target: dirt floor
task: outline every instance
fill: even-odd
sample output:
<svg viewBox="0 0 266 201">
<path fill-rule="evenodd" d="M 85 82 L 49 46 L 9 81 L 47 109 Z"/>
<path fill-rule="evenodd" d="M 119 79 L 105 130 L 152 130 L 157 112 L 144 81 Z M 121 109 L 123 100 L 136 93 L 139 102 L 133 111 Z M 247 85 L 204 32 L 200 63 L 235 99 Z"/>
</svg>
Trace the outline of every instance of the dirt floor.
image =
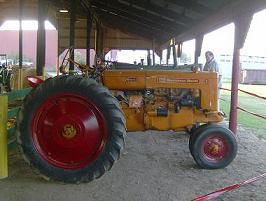
<svg viewBox="0 0 266 201">
<path fill-rule="evenodd" d="M 227 168 L 219 170 L 204 170 L 197 168 L 188 150 L 188 135 L 184 133 L 150 131 L 144 132 L 129 133 L 127 139 L 127 146 L 121 158 L 114 166 L 111 171 L 106 174 L 100 179 L 88 184 L 72 185 L 67 185 L 54 182 L 47 182 L 35 175 L 29 167 L 24 162 L 24 161 L 16 156 L 10 156 L 10 177 L 4 180 L 0 180 L 0 201 L 43 201 L 47 200 L 52 201 L 87 201 L 91 200 L 104 201 L 143 201 L 190 200 L 200 195 L 208 193 L 225 186 L 230 185 L 260 174 L 266 171 L 266 141 L 259 139 L 248 131 L 241 129 L 239 137 L 239 150 L 238 155 L 234 162 Z M 238 200 L 245 201 L 256 200 L 261 201 L 266 200 L 266 179 L 227 194 L 217 200 Z"/>
</svg>

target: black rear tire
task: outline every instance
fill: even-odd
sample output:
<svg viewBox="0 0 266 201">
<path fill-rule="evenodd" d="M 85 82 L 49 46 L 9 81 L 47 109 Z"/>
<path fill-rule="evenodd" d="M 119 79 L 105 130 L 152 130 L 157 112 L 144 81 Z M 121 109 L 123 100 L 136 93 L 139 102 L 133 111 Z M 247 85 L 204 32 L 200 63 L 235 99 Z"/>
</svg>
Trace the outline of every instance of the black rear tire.
<svg viewBox="0 0 266 201">
<path fill-rule="evenodd" d="M 25 98 L 21 109 L 18 116 L 18 132 L 17 139 L 19 146 L 22 151 L 25 160 L 45 178 L 68 183 L 74 183 L 89 182 L 100 177 L 113 166 L 114 162 L 118 160 L 121 152 L 124 146 L 124 140 L 126 132 L 126 125 L 123 113 L 118 102 L 105 87 L 102 86 L 92 79 L 88 79 L 78 76 L 62 76 L 47 80 L 36 88 L 31 91 L 29 95 Z M 45 160 L 37 149 L 32 136 L 32 126 L 35 113 L 49 97 L 57 96 L 61 92 L 80 96 L 90 101 L 97 106 L 97 109 L 102 113 L 106 123 L 107 133 L 107 139 L 102 151 L 98 157 L 86 166 L 79 169 L 71 169 L 61 168 L 54 165 Z M 79 147 L 75 147 L 77 150 Z"/>
<path fill-rule="evenodd" d="M 232 132 L 228 129 L 221 126 L 215 125 L 208 125 L 204 126 L 198 130 L 197 135 L 194 136 L 191 145 L 191 149 L 192 155 L 195 161 L 201 168 L 208 169 L 218 169 L 223 168 L 229 165 L 233 161 L 236 156 L 237 152 L 237 143 L 236 138 Z"/>
</svg>

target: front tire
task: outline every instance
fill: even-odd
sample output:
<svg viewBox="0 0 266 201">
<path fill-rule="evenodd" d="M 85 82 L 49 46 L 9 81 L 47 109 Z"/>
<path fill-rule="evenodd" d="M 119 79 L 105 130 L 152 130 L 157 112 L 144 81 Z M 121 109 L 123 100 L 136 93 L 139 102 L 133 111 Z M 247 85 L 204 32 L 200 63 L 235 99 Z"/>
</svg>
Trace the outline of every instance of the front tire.
<svg viewBox="0 0 266 201">
<path fill-rule="evenodd" d="M 111 94 L 108 90 L 93 80 L 80 77 L 81 76 L 62 76 L 53 79 L 49 79 L 35 89 L 25 98 L 21 109 L 18 116 L 18 143 L 27 162 L 41 173 L 44 178 L 56 180 L 68 183 L 72 183 L 89 182 L 100 177 L 113 166 L 114 162 L 119 159 L 121 151 L 124 146 L 124 139 L 126 132 L 124 115 L 117 100 Z"/>
<path fill-rule="evenodd" d="M 193 154 L 193 150 L 192 152 L 193 147 L 192 147 L 194 143 L 194 141 L 198 134 L 201 133 L 202 130 L 207 126 L 209 125 L 207 124 L 203 124 L 201 125 L 193 126 L 190 132 L 189 143 L 189 149 L 192 156 L 194 157 Z"/>
<path fill-rule="evenodd" d="M 233 133 L 229 129 L 216 125 L 208 125 L 200 128 L 197 133 L 198 134 L 193 137 L 193 141 L 191 143 L 191 153 L 195 161 L 201 168 L 208 169 L 218 169 L 223 168 L 229 165 L 233 161 L 236 156 L 237 152 L 237 142 L 235 137 Z"/>
</svg>

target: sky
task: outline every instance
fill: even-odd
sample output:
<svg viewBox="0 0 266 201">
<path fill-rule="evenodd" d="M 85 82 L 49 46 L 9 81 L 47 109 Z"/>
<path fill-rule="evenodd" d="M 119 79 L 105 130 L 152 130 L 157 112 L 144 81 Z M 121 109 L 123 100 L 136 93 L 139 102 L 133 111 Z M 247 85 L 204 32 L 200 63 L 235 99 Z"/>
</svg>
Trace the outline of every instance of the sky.
<svg viewBox="0 0 266 201">
<path fill-rule="evenodd" d="M 252 21 L 243 49 L 241 51 L 241 55 L 260 56 L 266 56 L 266 28 L 265 24 L 266 14 L 266 9 L 255 14 Z M 231 55 L 233 51 L 234 37 L 234 24 L 232 23 L 217 30 L 212 32 L 205 35 L 202 49 L 204 53 L 204 51 L 208 49 L 212 50 L 218 54 L 223 53 L 231 53 Z"/>
<path fill-rule="evenodd" d="M 0 31 L 11 30 L 19 30 L 19 21 L 17 20 L 8 20 L 4 22 L 0 28 Z M 22 23 L 22 29 L 25 30 L 36 30 L 38 29 L 38 25 L 37 20 L 23 20 Z M 50 22 L 46 20 L 45 23 L 45 29 L 48 30 L 55 30 L 55 28 Z"/>
</svg>

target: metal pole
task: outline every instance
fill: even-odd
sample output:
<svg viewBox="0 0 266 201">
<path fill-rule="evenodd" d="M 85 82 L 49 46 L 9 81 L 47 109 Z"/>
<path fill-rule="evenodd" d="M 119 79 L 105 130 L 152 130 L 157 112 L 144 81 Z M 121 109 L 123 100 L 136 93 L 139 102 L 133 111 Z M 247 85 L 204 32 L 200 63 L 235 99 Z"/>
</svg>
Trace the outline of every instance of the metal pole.
<svg viewBox="0 0 266 201">
<path fill-rule="evenodd" d="M 92 21 L 93 19 L 91 14 L 89 13 L 87 17 L 87 40 L 86 55 L 86 62 L 87 66 L 90 66 L 90 55 L 91 41 L 91 37 L 92 25 Z"/>
<path fill-rule="evenodd" d="M 45 33 L 46 35 L 45 28 L 45 17 L 46 11 L 45 4 L 44 0 L 39 0 L 38 3 L 38 21 L 37 40 L 37 59 L 36 72 L 37 76 L 42 76 L 45 65 L 45 58 L 46 44 L 46 40 Z"/>
<path fill-rule="evenodd" d="M 96 53 L 96 57 L 99 58 L 103 59 L 104 57 L 104 34 L 103 29 L 100 23 L 98 21 L 96 24 L 96 49 L 95 47 L 96 51 L 95 49 Z"/>
<path fill-rule="evenodd" d="M 196 38 L 195 47 L 195 56 L 194 61 L 195 59 L 194 63 L 197 64 L 198 64 L 198 58 L 200 57 L 201 53 L 202 46 L 204 35 L 200 34 L 202 35 L 198 35 Z"/>
<path fill-rule="evenodd" d="M 253 16 L 249 14 L 244 14 L 243 16 L 239 16 L 235 21 L 235 36 L 233 60 L 232 74 L 231 93 L 231 103 L 230 116 L 229 129 L 235 134 L 237 134 L 237 116 L 238 96 L 238 86 L 240 74 L 240 49 L 243 48 L 245 41 L 252 19 Z"/>
<path fill-rule="evenodd" d="M 152 47 L 153 55 L 152 53 L 153 61 L 153 66 L 155 66 L 155 41 L 153 38 L 152 43 Z"/>
<path fill-rule="evenodd" d="M 231 93 L 231 104 L 230 117 L 229 128 L 232 132 L 236 134 L 237 130 L 237 115 L 238 97 L 238 87 L 240 71 L 240 49 L 236 48 L 234 49 L 233 62 L 232 74 Z"/>
<path fill-rule="evenodd" d="M 151 59 L 150 50 L 148 48 L 147 53 L 147 65 L 150 66 L 151 66 Z"/>
<path fill-rule="evenodd" d="M 179 59 L 182 55 L 182 43 L 180 42 L 179 41 L 178 46 L 177 56 Z"/>
<path fill-rule="evenodd" d="M 95 32 L 96 41 L 95 39 L 96 43 L 95 50 L 96 54 L 96 58 L 99 58 L 100 56 L 100 39 L 101 41 L 100 36 L 100 25 L 97 21 L 96 26 L 96 34 Z"/>
<path fill-rule="evenodd" d="M 19 0 L 19 68 L 22 68 L 23 62 L 22 64 L 23 58 L 23 37 L 22 22 L 23 12 L 24 0 Z"/>
<path fill-rule="evenodd" d="M 173 47 L 173 55 L 174 63 L 174 67 L 177 67 L 177 58 L 176 47 L 173 43 L 172 49 Z"/>
<path fill-rule="evenodd" d="M 73 48 L 73 51 L 71 55 L 70 54 L 70 58 L 73 62 L 74 61 L 75 55 L 74 56 L 75 44 L 75 29 L 76 13 L 76 2 L 75 0 L 71 0 L 70 18 L 70 39 L 69 44 L 70 42 L 70 47 Z M 72 62 L 70 62 L 69 67 L 69 71 L 70 73 L 74 71 L 74 63 Z"/>
</svg>

